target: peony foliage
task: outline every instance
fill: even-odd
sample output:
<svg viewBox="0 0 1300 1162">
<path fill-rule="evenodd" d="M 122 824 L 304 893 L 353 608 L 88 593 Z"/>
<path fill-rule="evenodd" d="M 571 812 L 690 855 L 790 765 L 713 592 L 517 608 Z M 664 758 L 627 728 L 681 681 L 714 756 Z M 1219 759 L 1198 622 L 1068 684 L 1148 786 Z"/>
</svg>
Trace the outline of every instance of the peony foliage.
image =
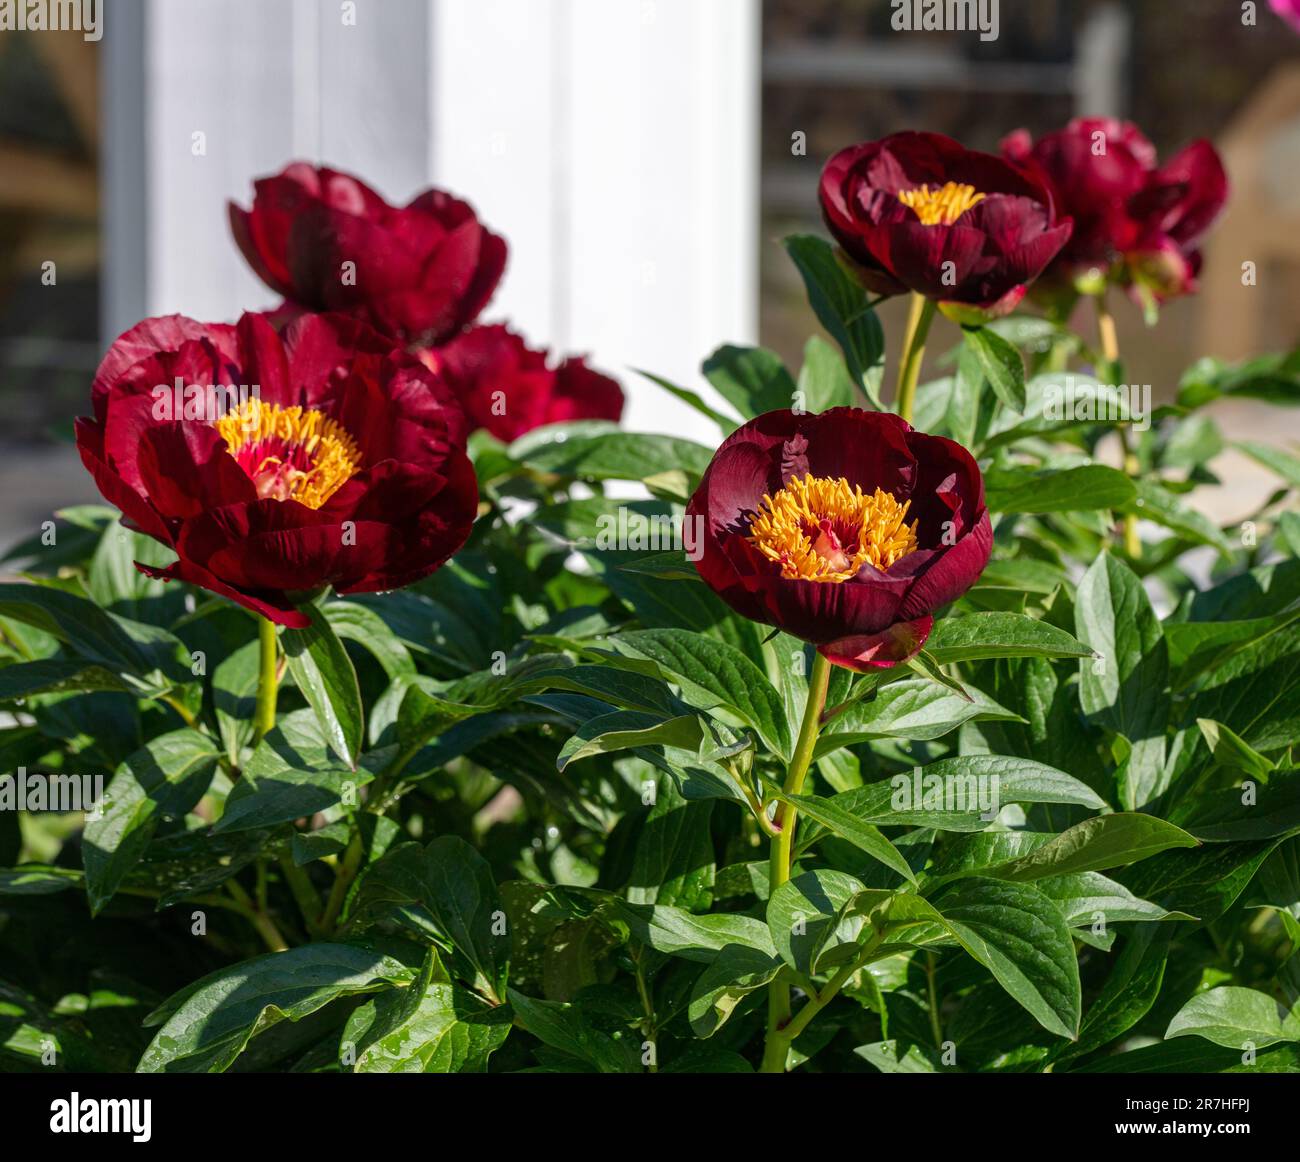
<svg viewBox="0 0 1300 1162">
<path fill-rule="evenodd" d="M 1135 126 L 1089 121 L 985 156 L 932 133 L 851 145 L 828 162 L 819 192 L 828 233 L 785 240 L 820 325 L 796 368 L 762 347 L 721 346 L 703 361 L 700 387 L 643 378 L 702 415 L 707 438 L 621 428 L 623 388 L 580 358 L 550 358 L 490 311 L 507 246 L 460 197 L 430 189 L 398 207 L 342 171 L 293 163 L 230 211 L 235 243 L 281 302 L 233 323 L 145 319 L 107 350 L 76 433 L 80 455 L 108 504 L 75 507 L 10 554 L 0 591 L 0 840 L 0 974 L 11 1025 L 0 1064 L 85 1071 L 514 1072 L 1293 1072 L 1300 1067 L 1300 778 L 1291 757 L 1300 740 L 1300 459 L 1277 447 L 1240 446 L 1277 477 L 1276 491 L 1240 522 L 1221 527 L 1197 503 L 1226 444 L 1210 409 L 1221 398 L 1300 405 L 1300 353 L 1196 363 L 1156 407 L 1120 388 L 1144 373 L 1142 351 L 1119 352 L 1111 309 L 1128 291 L 1147 311 L 1206 280 L 1198 246 L 1228 194 L 1207 142 L 1161 164 Z M 908 329 L 886 335 L 874 307 L 887 295 L 911 296 Z M 938 376 L 921 382 L 927 344 Z"/>
</svg>

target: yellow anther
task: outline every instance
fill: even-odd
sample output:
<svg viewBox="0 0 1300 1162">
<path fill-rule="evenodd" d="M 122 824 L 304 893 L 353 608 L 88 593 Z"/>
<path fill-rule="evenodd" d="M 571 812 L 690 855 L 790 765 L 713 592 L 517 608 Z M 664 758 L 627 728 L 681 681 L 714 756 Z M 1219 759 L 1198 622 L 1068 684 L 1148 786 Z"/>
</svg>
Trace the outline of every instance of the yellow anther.
<svg viewBox="0 0 1300 1162">
<path fill-rule="evenodd" d="M 910 526 L 904 522 L 911 501 L 902 501 L 878 488 L 870 495 L 844 478 L 821 478 L 810 475 L 792 479 L 773 495 L 763 497 L 759 510 L 751 520 L 749 538 L 766 557 L 780 565 L 783 578 L 843 583 L 868 564 L 882 571 L 917 548 L 915 520 Z"/>
<path fill-rule="evenodd" d="M 927 184 L 913 189 L 900 191 L 897 196 L 900 202 L 913 210 L 923 225 L 951 225 L 963 214 L 985 198 L 985 194 L 977 192 L 972 185 L 949 182 L 932 188 Z"/>
<path fill-rule="evenodd" d="M 239 460 L 256 485 L 259 497 L 280 500 L 293 499 L 314 510 L 324 504 L 361 466 L 361 455 L 351 435 L 336 421 L 317 410 L 266 404 L 255 398 L 246 400 L 215 423 L 230 452 Z"/>
</svg>

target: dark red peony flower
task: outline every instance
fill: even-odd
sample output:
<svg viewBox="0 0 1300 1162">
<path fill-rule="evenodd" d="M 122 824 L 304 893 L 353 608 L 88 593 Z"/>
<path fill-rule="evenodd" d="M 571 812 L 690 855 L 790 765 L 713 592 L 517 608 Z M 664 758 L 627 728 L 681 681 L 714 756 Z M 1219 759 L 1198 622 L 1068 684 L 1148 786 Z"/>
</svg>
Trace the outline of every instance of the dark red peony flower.
<svg viewBox="0 0 1300 1162">
<path fill-rule="evenodd" d="M 402 343 L 439 343 L 473 322 L 495 291 L 506 263 L 507 243 L 481 225 L 470 205 L 436 188 L 424 191 L 404 207 L 394 207 L 355 177 L 327 168 L 294 162 L 277 175 L 256 181 L 251 211 L 230 203 L 230 221 L 237 244 L 259 278 L 297 307 L 310 311 L 341 311 L 356 315 Z"/>
<path fill-rule="evenodd" d="M 220 594 L 282 625 L 309 625 L 294 601 L 327 584 L 342 593 L 388 590 L 414 582 L 435 570 L 465 542 L 476 514 L 478 485 L 464 449 L 467 421 L 452 393 L 426 367 L 358 320 L 336 315 L 302 316 L 279 335 L 262 315 L 246 314 L 237 325 L 203 324 L 181 316 L 146 319 L 114 342 L 96 373 L 92 393 L 94 418 L 77 420 L 78 450 L 104 496 L 121 509 L 129 523 L 173 549 L 180 559 L 164 569 L 136 566 L 153 576 L 185 581 Z"/>
<path fill-rule="evenodd" d="M 1018 130 L 1003 141 L 1003 154 L 1039 173 L 1052 189 L 1058 205 L 1075 219 L 1074 235 L 1046 273 L 1045 283 L 1071 283 L 1083 290 L 1103 287 L 1109 277 L 1147 289 L 1159 300 L 1194 291 L 1201 258 L 1197 245 L 1222 211 L 1228 195 L 1227 177 L 1217 153 L 1207 140 L 1195 141 L 1159 168 L 1155 148 L 1134 124 L 1105 118 L 1081 118 L 1033 143 L 1027 131 Z"/>
<path fill-rule="evenodd" d="M 541 425 L 583 419 L 620 420 L 625 398 L 617 381 L 587 367 L 581 357 L 570 357 L 555 367 L 548 366 L 546 352 L 529 349 L 522 338 L 503 325 L 473 327 L 442 347 L 418 351 L 421 359 L 436 372 L 459 397 L 474 426 L 484 428 L 499 439 L 508 442 Z"/>
<path fill-rule="evenodd" d="M 909 289 L 937 302 L 944 313 L 960 322 L 979 322 L 1008 313 L 1019 303 L 1026 289 L 1070 238 L 1071 222 L 1057 218 L 1050 192 L 1040 178 L 994 155 L 971 151 L 939 133 L 904 132 L 842 150 L 830 159 L 822 172 L 820 196 L 824 220 L 865 286 L 875 294 L 894 295 Z"/>
<path fill-rule="evenodd" d="M 703 580 L 741 615 L 813 642 L 830 661 L 855 670 L 892 666 L 916 654 L 930 634 L 935 610 L 960 596 L 976 581 L 990 557 L 992 536 L 980 472 L 969 452 L 951 440 L 919 433 L 897 415 L 840 407 L 817 415 L 781 410 L 767 413 L 738 428 L 718 449 L 686 511 L 702 523 L 697 532 L 702 551 L 696 566 Z"/>
</svg>

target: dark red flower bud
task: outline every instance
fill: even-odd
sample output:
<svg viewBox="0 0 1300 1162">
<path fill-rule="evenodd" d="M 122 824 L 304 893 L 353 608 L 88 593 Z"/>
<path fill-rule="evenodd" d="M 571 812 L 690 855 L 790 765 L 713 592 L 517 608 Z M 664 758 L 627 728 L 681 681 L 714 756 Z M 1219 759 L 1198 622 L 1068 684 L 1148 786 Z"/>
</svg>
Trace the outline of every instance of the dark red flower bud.
<svg viewBox="0 0 1300 1162">
<path fill-rule="evenodd" d="M 282 625 L 305 626 L 309 619 L 295 608 L 295 596 L 330 585 L 343 594 L 400 588 L 434 571 L 465 543 L 477 510 L 477 483 L 464 449 L 467 421 L 453 394 L 426 367 L 358 320 L 338 315 L 303 316 L 278 334 L 263 316 L 247 313 L 237 325 L 205 324 L 180 316 L 147 319 L 115 341 L 99 367 L 92 390 L 94 418 L 77 420 L 77 445 L 103 496 L 121 509 L 128 523 L 172 548 L 180 559 L 163 569 L 136 566 L 153 576 L 183 580 L 221 594 Z"/>
<path fill-rule="evenodd" d="M 953 441 L 920 433 L 896 415 L 838 407 L 817 415 L 782 410 L 766 413 L 736 430 L 719 448 L 689 504 L 686 515 L 700 520 L 701 557 L 695 564 L 703 580 L 740 614 L 812 642 L 830 661 L 854 670 L 893 666 L 918 652 L 931 630 L 934 612 L 961 595 L 977 580 L 990 556 L 992 536 L 980 471 L 970 453 Z"/>
<path fill-rule="evenodd" d="M 1081 269 L 1107 268 L 1136 238 L 1136 227 L 1125 211 L 1129 200 L 1141 191 L 1155 162 L 1155 149 L 1133 124 L 1104 118 L 1082 118 L 1072 121 L 1064 130 L 1047 135 L 1031 146 L 1029 133 L 1020 129 L 1003 142 L 1003 154 L 1038 171 L 1051 186 L 1057 206 L 1074 220 L 1073 232 L 1053 266 Z"/>
<path fill-rule="evenodd" d="M 834 155 L 823 170 L 820 191 L 823 218 L 864 285 L 874 293 L 893 295 L 909 289 L 937 302 L 945 313 L 963 322 L 981 321 L 1008 313 L 1069 238 L 1071 222 L 1057 219 L 1050 193 L 1039 177 L 998 157 L 968 150 L 941 134 L 907 132 L 848 148 Z"/>
<path fill-rule="evenodd" d="M 468 204 L 441 190 L 425 190 L 404 207 L 394 207 L 355 177 L 327 168 L 294 162 L 277 175 L 254 182 L 255 196 L 250 211 L 230 203 L 230 220 L 235 239 L 249 264 L 265 283 L 299 308 L 314 312 L 339 311 L 353 314 L 402 343 L 439 343 L 473 322 L 493 294 L 505 267 L 506 242 L 483 227 Z"/>
<path fill-rule="evenodd" d="M 1080 118 L 1032 143 L 1027 132 L 1020 129 L 1003 140 L 1004 155 L 1035 170 L 1051 188 L 1057 205 L 1075 220 L 1073 235 L 1046 273 L 1041 287 L 1068 282 L 1086 290 L 1104 287 L 1107 277 L 1139 286 L 1161 299 L 1195 290 L 1194 274 L 1200 263 L 1197 245 L 1222 211 L 1228 195 L 1227 177 L 1217 153 L 1207 140 L 1196 141 L 1158 169 L 1155 148 L 1134 124 L 1103 118 Z"/>
<path fill-rule="evenodd" d="M 473 327 L 442 347 L 419 350 L 419 357 L 439 374 L 460 399 L 474 427 L 484 428 L 497 438 L 508 442 L 544 424 L 586 419 L 620 420 L 624 404 L 623 392 L 616 381 L 587 367 L 582 357 L 570 357 L 554 367 L 548 365 L 546 352 L 530 349 L 520 336 L 501 325 Z"/>
</svg>

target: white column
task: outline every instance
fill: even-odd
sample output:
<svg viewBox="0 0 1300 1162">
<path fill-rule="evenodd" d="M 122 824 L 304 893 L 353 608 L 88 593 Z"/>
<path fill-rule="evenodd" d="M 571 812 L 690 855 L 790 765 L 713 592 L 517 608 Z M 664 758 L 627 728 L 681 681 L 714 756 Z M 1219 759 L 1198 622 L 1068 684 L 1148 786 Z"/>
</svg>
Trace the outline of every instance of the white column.
<svg viewBox="0 0 1300 1162">
<path fill-rule="evenodd" d="M 591 354 L 595 364 L 617 374 L 629 393 L 628 426 L 715 439 L 709 422 L 630 372 L 631 366 L 697 386 L 700 361 L 720 342 L 754 342 L 757 335 L 759 5 L 745 0 L 434 0 L 433 178 L 470 195 L 487 221 L 505 232 L 513 248 L 505 284 L 488 315 L 511 317 L 533 341 Z"/>
<path fill-rule="evenodd" d="M 684 384 L 697 384 L 699 363 L 718 343 L 756 340 L 758 213 L 758 6 L 746 0 L 636 0 L 612 4 L 602 0 L 574 0 L 568 136 L 568 344 L 591 348 L 602 361 L 650 369 Z M 643 391 L 638 383 L 631 394 L 630 427 L 668 432 L 711 431 L 708 421 L 653 388 Z"/>
<path fill-rule="evenodd" d="M 268 307 L 276 298 L 246 267 L 230 236 L 225 202 L 232 197 L 247 203 L 253 177 L 275 171 L 294 154 L 293 4 L 263 0 L 149 0 L 145 16 L 146 152 L 144 194 L 148 208 L 147 310 L 152 314 L 180 312 L 205 320 L 233 318 L 241 309 Z"/>
<path fill-rule="evenodd" d="M 150 223 L 144 183 L 150 161 L 146 141 L 145 0 L 119 0 L 104 28 L 100 70 L 102 147 L 100 152 L 102 243 L 100 324 L 102 347 L 148 312 L 147 261 Z"/>
<path fill-rule="evenodd" d="M 330 163 L 357 173 L 391 199 L 404 202 L 425 183 L 428 171 L 428 0 L 222 0 L 147 0 L 139 6 L 142 47 L 134 61 L 121 49 L 108 61 L 110 103 L 129 113 L 132 93 L 140 95 L 138 115 L 143 121 L 143 155 L 138 166 L 134 208 L 124 185 L 132 178 L 123 172 L 105 224 L 110 246 L 116 238 L 144 264 L 143 309 L 149 313 L 183 312 L 204 319 L 232 318 L 242 310 L 272 306 L 277 298 L 248 270 L 228 231 L 226 200 L 249 204 L 253 179 L 277 171 L 293 158 Z M 140 203 L 146 207 L 143 244 L 130 242 L 127 228 Z M 111 157 L 118 140 L 130 141 L 129 126 L 113 119 L 105 153 Z M 106 40 L 113 40 L 114 10 L 108 11 Z"/>
<path fill-rule="evenodd" d="M 510 248 L 504 280 L 484 317 L 491 321 L 510 319 L 535 342 L 562 338 L 568 267 L 561 250 L 565 213 L 565 63 L 568 58 L 568 0 L 433 0 L 429 52 L 431 154 L 428 180 L 453 191 L 473 204 L 483 221 L 507 239 Z"/>
<path fill-rule="evenodd" d="M 224 319 L 275 300 L 246 268 L 226 229 L 226 199 L 247 203 L 253 179 L 299 157 L 354 171 L 395 202 L 407 201 L 423 184 L 438 183 L 467 198 L 512 245 L 505 283 L 485 317 L 510 320 L 535 343 L 591 354 L 594 363 L 618 375 L 629 392 L 629 426 L 713 438 L 706 421 L 627 370 L 636 365 L 696 385 L 698 364 L 720 342 L 754 342 L 757 329 L 759 6 L 751 0 L 354 0 L 144 0 L 136 33 L 142 51 L 109 55 L 109 154 L 141 124 L 135 167 L 110 162 L 106 232 L 114 262 L 136 262 L 143 275 L 105 315 L 120 330 L 137 301 L 144 311 Z"/>
</svg>

